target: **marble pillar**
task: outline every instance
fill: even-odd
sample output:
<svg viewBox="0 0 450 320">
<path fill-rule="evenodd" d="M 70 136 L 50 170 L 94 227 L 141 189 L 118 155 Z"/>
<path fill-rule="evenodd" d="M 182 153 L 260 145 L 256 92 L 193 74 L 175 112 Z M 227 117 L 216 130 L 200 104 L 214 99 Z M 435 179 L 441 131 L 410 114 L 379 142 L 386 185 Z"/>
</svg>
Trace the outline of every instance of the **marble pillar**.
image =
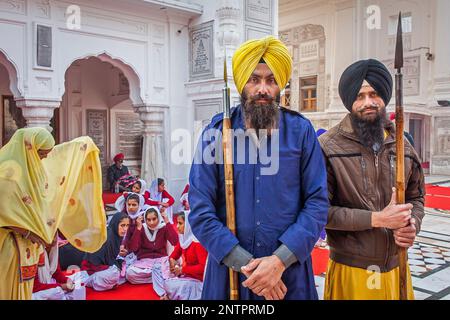
<svg viewBox="0 0 450 320">
<path fill-rule="evenodd" d="M 57 100 L 53 100 L 47 99 L 43 100 L 39 99 L 33 99 L 17 98 L 16 103 L 17 107 L 21 108 L 24 118 L 26 119 L 27 127 L 41 127 L 46 128 L 50 133 L 53 130 L 50 125 L 50 122 L 54 114 L 54 110 L 60 106 L 61 101 Z"/>
<path fill-rule="evenodd" d="M 139 113 L 140 120 L 143 122 L 143 148 L 142 155 L 141 176 L 149 185 L 151 181 L 157 178 L 167 178 L 168 159 L 165 144 L 164 134 L 165 134 L 165 114 L 167 106 L 145 105 L 134 105 L 135 111 Z"/>
</svg>

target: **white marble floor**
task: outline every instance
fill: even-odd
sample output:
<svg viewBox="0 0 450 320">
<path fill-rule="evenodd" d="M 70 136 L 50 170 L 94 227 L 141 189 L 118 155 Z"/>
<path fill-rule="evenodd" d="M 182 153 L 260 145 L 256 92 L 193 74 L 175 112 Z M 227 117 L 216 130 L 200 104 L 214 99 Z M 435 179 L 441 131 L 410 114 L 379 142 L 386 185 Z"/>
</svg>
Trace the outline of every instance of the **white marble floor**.
<svg viewBox="0 0 450 320">
<path fill-rule="evenodd" d="M 417 238 L 417 241 L 413 247 L 408 250 L 409 261 L 416 300 L 450 300 L 450 212 L 426 208 L 426 215 L 423 222 L 422 229 Z M 323 294 L 325 278 L 325 274 L 315 277 L 317 291 L 320 299 L 323 299 Z"/>
</svg>

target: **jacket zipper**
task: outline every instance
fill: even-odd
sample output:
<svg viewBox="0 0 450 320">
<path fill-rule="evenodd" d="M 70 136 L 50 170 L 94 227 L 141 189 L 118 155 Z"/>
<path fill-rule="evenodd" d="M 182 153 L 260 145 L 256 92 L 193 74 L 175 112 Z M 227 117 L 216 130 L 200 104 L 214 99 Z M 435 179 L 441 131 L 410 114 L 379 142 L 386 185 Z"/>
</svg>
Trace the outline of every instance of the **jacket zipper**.
<svg viewBox="0 0 450 320">
<path fill-rule="evenodd" d="M 394 155 L 390 155 L 390 167 L 391 175 L 390 173 L 391 183 L 391 187 L 396 187 L 396 183 L 395 174 L 394 169 L 395 171 L 395 162 Z M 389 230 L 385 229 L 386 231 L 388 242 L 387 241 L 388 252 L 387 250 L 388 255 L 385 262 L 386 266 L 387 266 L 390 248 L 390 241 Z"/>
<path fill-rule="evenodd" d="M 395 169 L 394 161 L 394 157 L 393 155 L 389 155 L 390 163 L 390 175 L 391 187 L 394 187 L 395 182 L 394 173 L 394 167 Z"/>
<path fill-rule="evenodd" d="M 362 154 L 361 161 L 362 171 L 363 181 L 364 191 L 367 192 L 367 185 L 366 168 L 366 164 L 364 158 L 364 157 Z"/>
<path fill-rule="evenodd" d="M 381 197 L 379 191 L 379 152 L 374 152 L 375 159 L 376 179 L 376 194 L 378 203 L 381 203 Z M 387 229 L 385 228 L 383 228 L 384 232 L 386 236 L 386 254 L 384 264 L 384 266 L 387 266 L 387 264 L 389 257 L 389 248 L 390 250 L 389 241 L 389 234 Z"/>
</svg>

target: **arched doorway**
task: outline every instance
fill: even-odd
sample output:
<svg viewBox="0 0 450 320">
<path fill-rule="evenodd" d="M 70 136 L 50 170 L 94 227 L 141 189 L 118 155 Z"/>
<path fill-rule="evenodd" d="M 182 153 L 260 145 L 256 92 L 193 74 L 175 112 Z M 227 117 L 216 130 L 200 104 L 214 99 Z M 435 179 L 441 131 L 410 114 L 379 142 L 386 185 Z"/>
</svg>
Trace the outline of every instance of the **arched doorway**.
<svg viewBox="0 0 450 320">
<path fill-rule="evenodd" d="M 17 69 L 15 64 L 8 59 L 7 55 L 0 50 L 0 119 L 0 146 L 5 145 L 10 139 L 17 129 L 23 128 L 27 126 L 27 121 L 23 114 L 23 110 L 17 106 L 16 99 L 20 99 L 22 96 L 21 90 L 19 90 L 19 82 Z M 55 109 L 53 118 L 51 120 L 50 126 L 56 143 L 59 143 L 59 116 L 58 109 Z"/>
<path fill-rule="evenodd" d="M 1 138 L 0 140 L 1 146 L 5 145 L 10 139 L 16 130 L 26 126 L 26 122 L 21 109 L 17 107 L 14 98 L 20 95 L 17 85 L 17 72 L 15 67 L 11 61 L 7 58 L 5 54 L 0 51 L 0 113 L 1 117 L 0 130 Z"/>
<path fill-rule="evenodd" d="M 127 71 L 122 68 L 106 55 L 93 56 L 76 60 L 70 65 L 65 74 L 65 92 L 63 96 L 60 110 L 61 124 L 60 134 L 63 142 L 86 134 L 92 138 L 100 150 L 100 158 L 103 174 L 103 184 L 106 188 L 106 170 L 111 163 L 113 155 L 120 152 L 125 153 L 125 163 L 133 175 L 140 175 L 142 158 L 142 124 L 137 113 L 133 109 L 133 97 L 136 93 L 136 78 L 126 76 Z"/>
</svg>

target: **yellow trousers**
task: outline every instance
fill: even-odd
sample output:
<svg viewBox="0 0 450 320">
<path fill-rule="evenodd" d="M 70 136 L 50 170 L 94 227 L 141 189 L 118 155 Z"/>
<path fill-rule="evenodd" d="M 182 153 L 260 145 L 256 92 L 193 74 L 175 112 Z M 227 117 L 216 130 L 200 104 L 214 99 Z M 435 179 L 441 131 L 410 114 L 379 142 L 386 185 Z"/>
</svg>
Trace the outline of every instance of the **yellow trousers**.
<svg viewBox="0 0 450 320">
<path fill-rule="evenodd" d="M 338 263 L 330 259 L 328 263 L 324 293 L 324 300 L 399 300 L 399 267 L 387 272 L 382 273 L 349 266 Z M 409 267 L 407 265 L 407 294 L 408 300 L 414 300 L 414 294 Z"/>
<path fill-rule="evenodd" d="M 0 228 L 0 300 L 31 300 L 34 281 L 36 275 L 39 256 L 42 251 L 42 247 L 31 242 L 31 241 L 12 231 L 4 228 Z"/>
</svg>

